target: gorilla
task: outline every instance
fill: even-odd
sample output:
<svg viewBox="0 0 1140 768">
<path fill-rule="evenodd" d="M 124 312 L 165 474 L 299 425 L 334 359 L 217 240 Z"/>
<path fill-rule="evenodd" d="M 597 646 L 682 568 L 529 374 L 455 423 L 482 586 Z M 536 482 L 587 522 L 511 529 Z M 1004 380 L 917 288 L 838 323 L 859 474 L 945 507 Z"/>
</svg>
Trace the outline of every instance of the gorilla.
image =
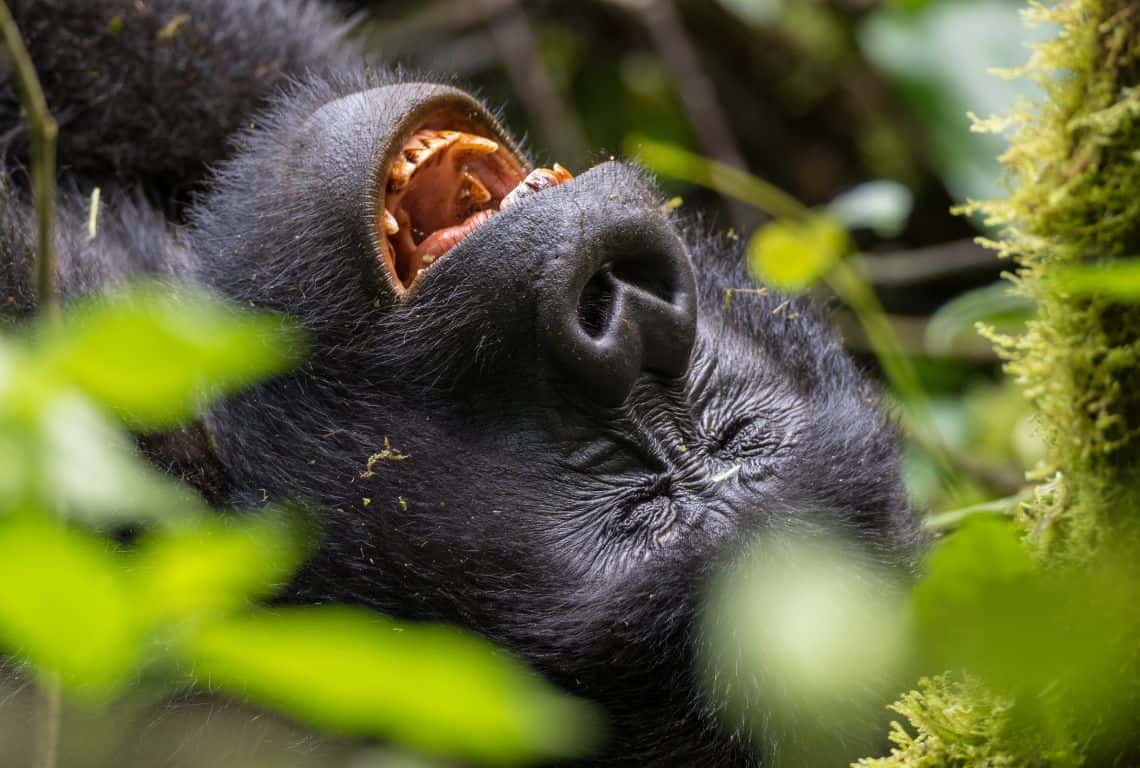
<svg viewBox="0 0 1140 768">
<path fill-rule="evenodd" d="M 609 721 L 608 739 L 590 765 L 759 766 L 776 741 L 720 718 L 721 703 L 700 685 L 701 598 L 712 569 L 764 530 L 840 530 L 864 543 L 880 560 L 906 568 L 914 561 L 918 531 L 902 485 L 897 436 L 881 412 L 875 388 L 846 356 L 835 334 L 806 301 L 751 290 L 736 238 L 712 234 L 699 220 L 668 211 L 651 177 L 631 164 L 607 158 L 590 169 L 538 168 L 481 101 L 442 79 L 378 67 L 357 47 L 337 9 L 308 0 L 9 0 L 60 126 L 57 248 L 64 301 L 143 275 L 203 285 L 239 304 L 286 313 L 308 330 L 312 345 L 304 366 L 215 406 L 200 423 L 141 441 L 150 458 L 191 481 L 217 507 L 255 507 L 267 500 L 303 499 L 320 522 L 324 538 L 286 596 L 298 602 L 350 602 L 403 618 L 461 625 L 512 651 L 559 686 L 599 704 Z M 0 91 L 4 173 L 0 211 L 0 280 L 6 316 L 14 323 L 34 310 L 26 134 L 10 76 Z M 89 193 L 103 190 L 97 236 L 86 233 Z"/>
</svg>

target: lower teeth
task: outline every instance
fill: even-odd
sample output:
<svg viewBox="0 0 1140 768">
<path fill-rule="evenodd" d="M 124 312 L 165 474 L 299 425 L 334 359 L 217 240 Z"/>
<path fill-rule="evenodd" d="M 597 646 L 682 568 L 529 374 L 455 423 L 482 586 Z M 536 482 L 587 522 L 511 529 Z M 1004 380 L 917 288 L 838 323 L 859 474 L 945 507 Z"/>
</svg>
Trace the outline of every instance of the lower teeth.
<svg viewBox="0 0 1140 768">
<path fill-rule="evenodd" d="M 552 169 L 540 168 L 534 170 L 508 194 L 502 200 L 499 206 L 499 211 L 504 210 L 526 197 L 550 187 L 565 183 L 573 178 L 569 171 L 562 166 L 556 163 Z"/>
</svg>

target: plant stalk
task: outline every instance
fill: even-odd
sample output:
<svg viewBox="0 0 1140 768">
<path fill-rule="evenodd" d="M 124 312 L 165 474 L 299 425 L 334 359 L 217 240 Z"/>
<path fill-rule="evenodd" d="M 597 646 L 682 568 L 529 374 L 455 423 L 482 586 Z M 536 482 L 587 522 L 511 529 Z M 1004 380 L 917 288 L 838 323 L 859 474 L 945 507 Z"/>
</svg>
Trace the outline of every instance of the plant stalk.
<svg viewBox="0 0 1140 768">
<path fill-rule="evenodd" d="M 58 126 L 48 109 L 43 92 L 30 57 L 6 2 L 0 1 L 0 36 L 10 59 L 16 88 L 27 124 L 30 150 L 31 191 L 35 216 L 36 238 L 36 295 L 39 313 L 50 322 L 56 322 L 59 314 L 56 261 L 53 249 L 54 240 L 53 229 L 55 197 L 55 151 Z"/>
<path fill-rule="evenodd" d="M 35 270 L 37 309 L 41 317 L 49 323 L 59 323 L 59 306 L 56 259 L 54 254 L 55 156 L 58 127 L 48 108 L 44 94 L 29 54 L 6 2 L 0 0 L 0 35 L 10 60 L 15 85 L 27 125 L 30 151 L 31 192 L 36 235 Z M 59 678 L 48 674 L 41 681 L 40 731 L 34 761 L 35 768 L 54 768 L 58 767 L 62 708 L 62 695 Z"/>
</svg>

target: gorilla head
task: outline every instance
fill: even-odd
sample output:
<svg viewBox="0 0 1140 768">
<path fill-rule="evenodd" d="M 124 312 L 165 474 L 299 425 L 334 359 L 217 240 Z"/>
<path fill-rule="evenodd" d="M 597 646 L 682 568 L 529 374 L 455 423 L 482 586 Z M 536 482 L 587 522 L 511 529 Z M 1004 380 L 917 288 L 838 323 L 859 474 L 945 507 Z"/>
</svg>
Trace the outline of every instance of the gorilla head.
<svg viewBox="0 0 1140 768">
<path fill-rule="evenodd" d="M 575 177 L 536 170 L 479 104 L 459 91 L 415 82 L 368 88 L 349 82 L 306 87 L 278 106 L 264 129 L 248 134 L 196 215 L 192 236 L 204 281 L 239 301 L 299 316 L 315 336 L 307 367 L 222 406 L 207 424 L 240 501 L 308 496 L 324 510 L 326 545 L 297 585 L 301 600 L 351 599 L 402 616 L 460 622 L 513 649 L 570 689 L 602 701 L 614 719 L 614 757 L 731 763 L 748 750 L 733 739 L 712 737 L 693 681 L 692 652 L 700 640 L 693 624 L 705 575 L 718 560 L 758 530 L 792 526 L 846 528 L 894 560 L 905 556 L 912 531 L 898 473 L 895 443 L 875 407 L 875 398 L 832 336 L 802 302 L 728 290 L 749 286 L 739 255 L 710 238 L 689 236 L 664 214 L 652 181 L 625 163 L 607 161 Z"/>
<path fill-rule="evenodd" d="M 560 684 L 605 706 L 611 732 L 599 765 L 748 765 L 764 750 L 742 732 L 717 727 L 717 702 L 700 694 L 695 657 L 702 592 L 710 570 L 759 532 L 791 528 L 840 530 L 860 539 L 885 561 L 906 565 L 913 555 L 915 529 L 900 481 L 895 437 L 877 410 L 877 398 L 807 303 L 751 290 L 735 243 L 666 214 L 652 180 L 629 164 L 609 160 L 572 177 L 561 168 L 532 170 L 532 164 L 480 102 L 453 87 L 369 74 L 347 54 L 280 91 L 257 80 L 260 54 L 233 47 L 226 35 L 275 8 L 250 46 L 312 54 L 275 71 L 298 75 L 335 37 L 302 0 L 237 3 L 202 0 L 191 9 L 192 24 L 215 24 L 221 32 L 190 49 L 199 72 L 206 56 L 229 57 L 227 78 L 190 83 L 165 115 L 154 109 L 146 149 L 127 159 L 99 153 L 100 141 L 136 117 L 128 110 L 88 126 L 84 152 L 63 156 L 74 177 L 154 190 L 155 175 L 171 187 L 157 147 L 188 120 L 232 120 L 236 138 L 224 152 L 206 142 L 195 166 L 180 146 L 178 172 L 193 180 L 207 161 L 227 156 L 169 222 L 126 194 L 101 239 L 122 238 L 100 250 L 66 239 L 64 287 L 78 293 L 123 272 L 155 270 L 199 280 L 241 304 L 287 312 L 308 329 L 313 343 L 305 366 L 220 405 L 205 420 L 225 502 L 246 507 L 277 499 L 305 499 L 323 523 L 323 544 L 290 590 L 289 600 L 357 602 L 405 618 L 456 622 L 511 649 Z M 19 6 L 24 23 L 36 28 L 50 100 L 81 114 L 107 109 L 76 86 L 83 78 L 49 43 L 93 7 L 77 1 Z M 110 68 L 119 46 L 133 44 L 136 58 L 158 44 L 143 35 L 114 40 L 76 34 Z M 141 229 L 158 230 L 161 257 L 140 255 Z M 66 270 L 82 258 L 105 266 L 71 278 Z M 116 99 L 141 77 L 123 69 Z M 241 97 L 247 112 L 211 103 Z M 181 71 L 168 51 L 155 65 Z"/>
</svg>

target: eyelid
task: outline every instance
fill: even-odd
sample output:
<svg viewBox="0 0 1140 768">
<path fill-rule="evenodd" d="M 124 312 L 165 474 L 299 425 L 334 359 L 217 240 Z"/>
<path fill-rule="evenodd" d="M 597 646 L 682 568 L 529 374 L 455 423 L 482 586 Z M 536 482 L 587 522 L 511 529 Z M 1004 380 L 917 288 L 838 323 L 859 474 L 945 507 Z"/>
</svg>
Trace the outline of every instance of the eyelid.
<svg viewBox="0 0 1140 768">
<path fill-rule="evenodd" d="M 713 453 L 735 459 L 748 458 L 776 452 L 779 442 L 778 436 L 771 428 L 771 422 L 759 416 L 738 417 L 730 422 L 713 444 Z"/>
</svg>

